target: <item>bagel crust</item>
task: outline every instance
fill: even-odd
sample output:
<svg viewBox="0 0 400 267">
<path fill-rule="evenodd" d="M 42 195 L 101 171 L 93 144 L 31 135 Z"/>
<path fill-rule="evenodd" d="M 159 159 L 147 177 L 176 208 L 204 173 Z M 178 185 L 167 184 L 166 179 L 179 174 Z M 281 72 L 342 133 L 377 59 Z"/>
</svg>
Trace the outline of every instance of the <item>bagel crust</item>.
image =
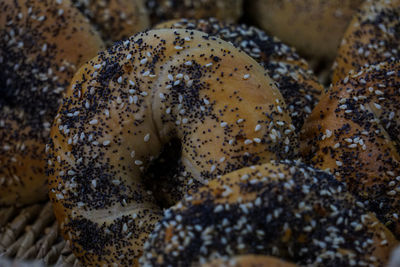
<svg viewBox="0 0 400 267">
<path fill-rule="evenodd" d="M 270 77 L 275 81 L 278 88 L 282 94 L 288 107 L 289 113 L 292 119 L 293 125 L 300 131 L 306 117 L 310 114 L 314 106 L 318 101 L 321 94 L 324 90 L 322 85 L 318 83 L 317 79 L 309 67 L 306 61 L 299 56 L 294 50 L 277 39 L 277 38 L 268 36 L 265 32 L 257 28 L 243 24 L 237 25 L 219 21 L 214 18 L 209 19 L 191 20 L 185 19 L 170 21 L 157 25 L 157 28 L 182 28 L 186 29 L 199 30 L 232 43 L 236 47 L 242 50 L 252 57 L 266 69 Z"/>
<path fill-rule="evenodd" d="M 399 213 L 400 207 L 400 159 L 399 148 L 400 126 L 400 99 L 399 95 L 400 81 L 400 61 L 396 60 L 374 65 L 361 70 L 356 74 L 351 75 L 334 85 L 322 98 L 304 125 L 301 138 L 302 154 L 313 166 L 323 169 L 328 169 L 340 180 L 346 182 L 350 191 L 362 199 L 367 207 L 376 213 L 378 218 L 394 232 L 396 236 L 400 237 Z"/>
<path fill-rule="evenodd" d="M 72 0 L 73 5 L 77 7 L 90 21 L 100 33 L 103 40 L 109 45 L 116 41 L 126 38 L 149 27 L 149 15 L 145 7 L 144 0 Z"/>
<path fill-rule="evenodd" d="M 108 264 L 112 262 L 128 265 L 136 264 L 142 250 L 142 244 L 161 215 L 161 208 L 156 205 L 157 195 L 145 187 L 143 173 L 152 160 L 160 154 L 162 147 L 174 138 L 178 138 L 182 145 L 181 161 L 185 171 L 177 190 L 182 195 L 191 188 L 241 167 L 276 159 L 293 158 L 296 148 L 293 126 L 285 108 L 282 96 L 262 67 L 251 58 L 224 41 L 194 30 L 154 30 L 139 34 L 102 53 L 81 68 L 75 76 L 56 118 L 51 133 L 49 178 L 50 192 L 56 215 L 66 239 L 71 240 L 74 252 L 84 264 Z"/>
<path fill-rule="evenodd" d="M 388 229 L 381 224 L 373 215 L 360 206 L 343 184 L 334 179 L 331 175 L 298 162 L 285 161 L 281 163 L 274 162 L 242 169 L 232 172 L 212 181 L 186 197 L 176 205 L 164 211 L 164 217 L 155 227 L 144 247 L 144 253 L 140 261 L 144 267 L 151 266 L 188 266 L 205 263 L 217 258 L 229 258 L 236 255 L 247 254 L 273 255 L 303 266 L 386 266 L 391 249 L 397 245 L 397 241 Z"/>
<path fill-rule="evenodd" d="M 189 18 L 196 19 L 214 17 L 223 21 L 234 22 L 238 20 L 242 14 L 242 10 L 243 0 L 146 0 L 146 4 L 149 11 L 151 20 L 153 25 L 167 20 L 174 19 Z"/>
<path fill-rule="evenodd" d="M 201 267 L 296 267 L 297 265 L 290 263 L 274 257 L 261 255 L 242 255 L 240 256 L 235 256 L 231 258 L 225 259 L 216 259 L 209 262 L 201 265 Z"/>
<path fill-rule="evenodd" d="M 296 48 L 300 53 L 313 58 L 330 60 L 334 59 L 342 37 L 347 27 L 353 16 L 364 0 L 252 0 L 247 3 L 248 14 L 252 20 L 263 29 L 270 34 L 279 38 L 284 42 Z"/>
<path fill-rule="evenodd" d="M 344 35 L 338 53 L 334 67 L 332 82 L 334 84 L 345 78 L 351 71 L 350 75 L 358 72 L 360 68 L 379 63 L 383 61 L 398 59 L 400 56 L 400 0 L 367 0 L 361 7 L 359 11 L 355 14 Z"/>
<path fill-rule="evenodd" d="M 47 195 L 47 191 L 45 171 L 45 145 L 49 136 L 51 124 L 57 111 L 63 93 L 77 68 L 87 60 L 95 56 L 98 50 L 104 47 L 99 35 L 94 31 L 85 17 L 67 0 L 61 1 L 37 0 L 2 0 L 0 4 L 0 151 L 0 205 L 22 205 L 44 200 Z"/>
</svg>

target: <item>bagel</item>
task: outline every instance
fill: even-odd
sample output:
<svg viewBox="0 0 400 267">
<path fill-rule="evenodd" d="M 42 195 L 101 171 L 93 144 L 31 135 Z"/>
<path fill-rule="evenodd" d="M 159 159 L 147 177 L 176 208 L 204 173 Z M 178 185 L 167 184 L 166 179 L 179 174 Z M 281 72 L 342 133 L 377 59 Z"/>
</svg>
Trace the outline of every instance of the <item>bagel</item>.
<svg viewBox="0 0 400 267">
<path fill-rule="evenodd" d="M 353 15 L 364 0 L 298 0 L 294 1 L 290 0 L 254 0 L 248 1 L 246 14 L 258 25 L 270 34 L 279 38 L 284 42 L 296 48 L 300 53 L 312 58 L 329 60 L 333 60 L 335 56 L 343 35 Z"/>
<path fill-rule="evenodd" d="M 172 0 L 146 0 L 146 5 L 150 13 L 150 17 L 153 25 L 168 20 L 174 19 L 189 18 L 196 19 L 214 17 L 223 21 L 233 22 L 238 20 L 242 14 L 242 8 L 243 0 Z"/>
<path fill-rule="evenodd" d="M 77 72 L 56 117 L 51 132 L 51 142 L 49 148 L 49 177 L 50 197 L 53 203 L 55 214 L 65 238 L 71 241 L 74 254 L 86 265 L 100 265 L 114 262 L 121 265 L 136 265 L 142 250 L 142 245 L 161 215 L 161 207 L 156 203 L 165 201 L 158 199 L 157 190 L 149 191 L 145 184 L 146 178 L 142 174 L 170 140 L 177 138 L 182 145 L 181 160 L 186 173 L 175 192 L 182 195 L 190 189 L 226 173 L 242 167 L 271 160 L 294 157 L 296 152 L 296 141 L 294 127 L 285 109 L 282 96 L 262 67 L 254 60 L 228 43 L 199 31 L 163 29 L 144 32 L 116 45 L 93 59 Z"/>
<path fill-rule="evenodd" d="M 0 205 L 23 205 L 45 199 L 47 195 L 47 191 L 45 171 L 45 145 L 50 132 L 50 127 L 58 108 L 62 94 L 76 70 L 82 63 L 96 55 L 97 51 L 103 48 L 103 42 L 84 17 L 66 0 L 62 1 L 6 0 L 0 2 L 1 15 L 0 20 Z"/>
<path fill-rule="evenodd" d="M 339 182 L 329 174 L 298 162 L 285 161 L 281 163 L 274 162 L 241 169 L 225 175 L 219 179 L 215 179 L 186 197 L 176 205 L 164 211 L 164 217 L 155 227 L 144 247 L 143 257 L 139 260 L 143 266 L 189 266 L 219 258 L 243 254 L 253 254 L 272 255 L 306 266 L 385 266 L 393 247 L 398 243 L 390 231 L 370 213 L 360 206 L 343 184 Z"/>
<path fill-rule="evenodd" d="M 395 59 L 400 57 L 400 19 L 400 0 L 394 0 L 390 1 L 382 0 L 367 0 L 355 15 L 345 33 L 339 49 L 337 57 L 334 66 L 333 79 L 333 84 L 345 78 L 351 70 L 353 75 L 358 72 L 361 67 L 376 64 L 391 59 Z"/>
<path fill-rule="evenodd" d="M 149 15 L 145 6 L 144 0 L 72 0 L 73 4 L 87 17 L 100 33 L 102 38 L 109 46 L 112 42 L 124 39 L 149 27 Z"/>
<path fill-rule="evenodd" d="M 242 255 L 226 259 L 215 259 L 210 262 L 200 265 L 203 267 L 296 267 L 297 265 L 287 262 L 277 258 L 268 256 L 260 255 Z"/>
<path fill-rule="evenodd" d="M 296 129 L 300 130 L 304 122 L 304 119 L 308 116 L 324 90 L 322 85 L 318 83 L 317 79 L 304 59 L 300 58 L 298 54 L 292 49 L 275 38 L 270 37 L 261 30 L 255 27 L 249 26 L 243 24 L 237 25 L 219 21 L 214 18 L 208 19 L 192 20 L 184 19 L 166 22 L 156 26 L 156 28 L 181 28 L 199 30 L 220 38 L 231 43 L 238 48 L 244 51 L 258 62 L 267 70 L 270 77 L 275 81 L 287 104 L 292 121 Z"/>
<path fill-rule="evenodd" d="M 321 99 L 304 125 L 301 140 L 302 153 L 309 163 L 321 169 L 328 169 L 340 180 L 346 182 L 349 190 L 358 196 L 368 208 L 375 212 L 380 220 L 399 237 L 400 233 L 398 214 L 400 207 L 399 185 L 400 173 L 399 137 L 400 133 L 400 100 L 398 91 L 400 83 L 400 60 L 381 63 L 362 69 L 356 74 L 351 75 L 334 85 Z"/>
</svg>

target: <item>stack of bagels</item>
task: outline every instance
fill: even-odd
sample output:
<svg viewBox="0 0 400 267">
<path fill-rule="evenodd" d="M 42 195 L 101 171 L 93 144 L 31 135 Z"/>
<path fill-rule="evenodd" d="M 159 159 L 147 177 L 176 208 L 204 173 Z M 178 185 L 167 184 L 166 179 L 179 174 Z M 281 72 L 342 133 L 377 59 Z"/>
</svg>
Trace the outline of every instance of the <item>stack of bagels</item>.
<svg viewBox="0 0 400 267">
<path fill-rule="evenodd" d="M 337 1 L 309 0 L 221 0 L 217 1 L 201 0 L 3 0 L 0 4 L 0 206 L 24 206 L 50 199 L 62 236 L 70 242 L 72 251 L 83 266 L 388 266 L 396 266 L 396 255 L 392 256 L 400 235 L 400 1 L 377 0 Z M 323 83 L 315 73 L 320 73 L 324 65 L 330 72 L 328 83 Z"/>
</svg>

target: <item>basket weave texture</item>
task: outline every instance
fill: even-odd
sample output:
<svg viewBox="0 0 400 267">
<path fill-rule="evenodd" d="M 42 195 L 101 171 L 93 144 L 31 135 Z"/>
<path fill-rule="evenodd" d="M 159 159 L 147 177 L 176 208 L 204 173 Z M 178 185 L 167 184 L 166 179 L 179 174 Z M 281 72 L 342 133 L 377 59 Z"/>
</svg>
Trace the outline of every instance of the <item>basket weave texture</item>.
<svg viewBox="0 0 400 267">
<path fill-rule="evenodd" d="M 54 216 L 51 202 L 36 204 L 20 208 L 14 207 L 0 208 L 0 267 L 16 266 L 20 267 L 29 266 L 37 267 L 42 266 L 60 266 L 69 267 L 81 265 L 72 253 L 68 243 L 59 234 L 58 226 Z"/>
</svg>

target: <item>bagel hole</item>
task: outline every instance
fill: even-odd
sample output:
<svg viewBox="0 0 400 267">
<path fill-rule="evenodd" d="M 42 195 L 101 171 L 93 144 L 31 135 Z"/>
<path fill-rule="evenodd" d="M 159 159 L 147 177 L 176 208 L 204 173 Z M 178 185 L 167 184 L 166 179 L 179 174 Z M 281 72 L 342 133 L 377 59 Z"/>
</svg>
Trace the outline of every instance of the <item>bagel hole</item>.
<svg viewBox="0 0 400 267">
<path fill-rule="evenodd" d="M 162 151 L 156 159 L 152 161 L 148 169 L 144 174 L 144 184 L 147 190 L 150 190 L 153 194 L 157 204 L 162 208 L 168 208 L 172 206 L 182 198 L 182 181 L 180 181 L 179 176 L 183 169 L 180 163 L 182 145 L 179 139 L 173 139 L 163 147 Z"/>
</svg>

